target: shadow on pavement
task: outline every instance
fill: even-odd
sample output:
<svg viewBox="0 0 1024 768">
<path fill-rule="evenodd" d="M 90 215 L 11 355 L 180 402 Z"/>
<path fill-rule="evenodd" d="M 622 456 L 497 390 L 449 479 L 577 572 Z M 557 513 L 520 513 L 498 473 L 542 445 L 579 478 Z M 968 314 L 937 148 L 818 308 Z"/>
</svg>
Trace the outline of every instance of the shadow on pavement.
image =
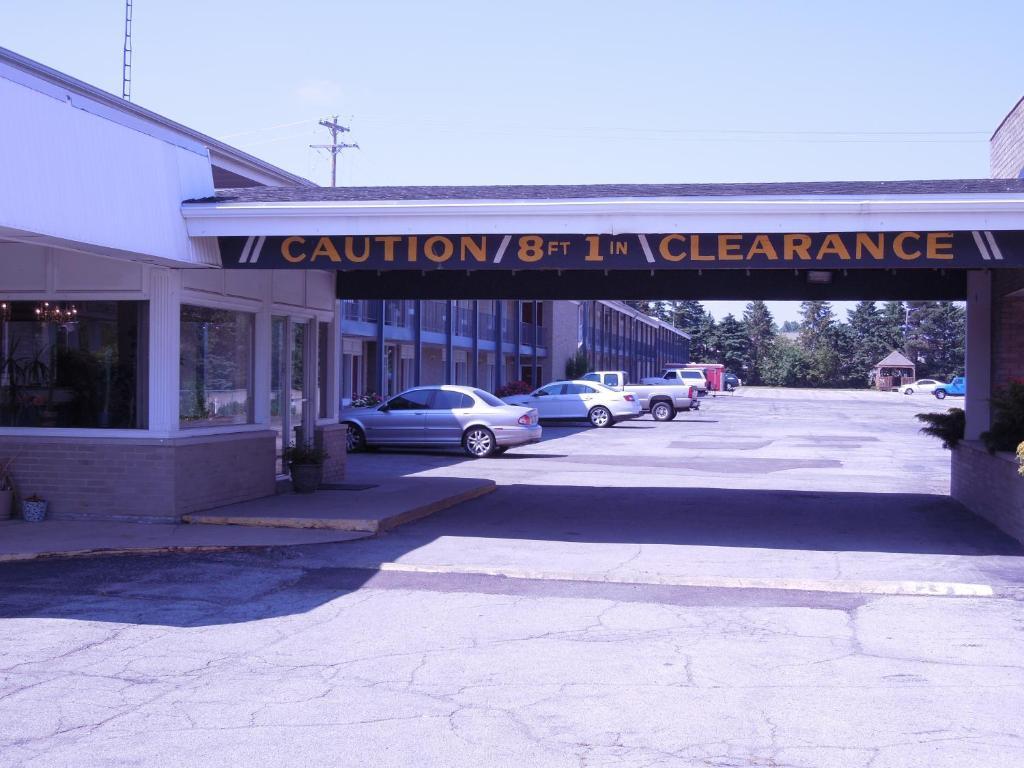
<svg viewBox="0 0 1024 768">
<path fill-rule="evenodd" d="M 412 551 L 440 547 L 486 559 L 487 540 L 513 540 L 528 548 L 532 542 L 572 542 L 578 559 L 580 543 L 678 545 L 680 562 L 693 555 L 685 546 L 745 548 L 763 549 L 1018 557 L 1024 555 L 1021 545 L 947 497 L 926 495 L 662 488 L 606 488 L 508 485 L 489 495 L 408 525 L 386 536 L 347 544 L 270 549 L 214 555 L 175 555 L 38 561 L 0 565 L 0 618 L 49 617 L 119 623 L 196 627 L 247 622 L 310 611 L 362 586 L 375 577 L 374 565 L 399 559 Z"/>
</svg>

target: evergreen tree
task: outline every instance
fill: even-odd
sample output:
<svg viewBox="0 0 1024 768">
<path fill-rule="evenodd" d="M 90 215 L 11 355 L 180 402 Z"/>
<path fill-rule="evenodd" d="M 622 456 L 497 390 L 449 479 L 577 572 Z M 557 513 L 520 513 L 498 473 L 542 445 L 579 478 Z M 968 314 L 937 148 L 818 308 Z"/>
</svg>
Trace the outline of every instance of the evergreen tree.
<svg viewBox="0 0 1024 768">
<path fill-rule="evenodd" d="M 880 340 L 884 347 L 886 354 L 895 350 L 903 350 L 905 339 L 906 309 L 902 301 L 891 301 L 885 303 L 881 312 L 881 327 Z"/>
<path fill-rule="evenodd" d="M 811 368 L 809 359 L 801 345 L 785 337 L 780 336 L 775 339 L 762 366 L 761 371 L 763 382 L 769 386 L 792 387 L 808 386 L 811 382 Z"/>
<path fill-rule="evenodd" d="M 730 313 L 718 324 L 716 336 L 718 357 L 717 361 L 723 363 L 727 369 L 733 371 L 745 378 L 747 377 L 746 363 L 748 355 L 749 339 L 746 332 L 745 326 Z"/>
<path fill-rule="evenodd" d="M 909 356 L 918 366 L 918 375 L 944 379 L 963 373 L 966 329 L 964 309 L 952 302 L 912 302 L 907 331 L 906 348 Z"/>
<path fill-rule="evenodd" d="M 712 315 L 704 310 L 692 329 L 685 331 L 691 335 L 691 358 L 698 362 L 717 362 L 720 355 L 718 332 L 718 327 Z"/>
<path fill-rule="evenodd" d="M 807 356 L 810 367 L 810 383 L 814 386 L 834 386 L 837 381 L 840 360 L 838 347 L 835 316 L 829 301 L 803 301 L 801 308 L 800 344 Z"/>
<path fill-rule="evenodd" d="M 767 357 L 775 336 L 775 325 L 771 314 L 764 301 L 757 300 L 749 302 L 745 309 L 743 319 L 748 341 L 744 379 L 758 385 L 762 380 L 761 369 Z"/>
<path fill-rule="evenodd" d="M 847 370 L 847 378 L 851 386 L 865 386 L 869 384 L 869 377 L 874 365 L 886 356 L 893 348 L 888 341 L 883 315 L 878 309 L 874 301 L 860 301 L 854 309 L 848 311 L 849 347 Z"/>
<path fill-rule="evenodd" d="M 779 332 L 785 333 L 789 333 L 798 332 L 800 329 L 800 324 L 796 321 L 790 320 L 786 320 L 782 325 Z"/>
</svg>

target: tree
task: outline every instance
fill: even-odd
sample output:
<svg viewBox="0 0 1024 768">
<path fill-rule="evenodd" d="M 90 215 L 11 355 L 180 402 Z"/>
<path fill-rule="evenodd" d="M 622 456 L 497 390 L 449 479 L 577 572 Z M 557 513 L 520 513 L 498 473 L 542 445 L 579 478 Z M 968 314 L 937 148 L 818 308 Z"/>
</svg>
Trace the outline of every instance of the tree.
<svg viewBox="0 0 1024 768">
<path fill-rule="evenodd" d="M 896 350 L 903 350 L 905 339 L 906 309 L 902 301 L 891 301 L 885 303 L 881 311 L 881 324 L 880 339 L 886 353 Z"/>
<path fill-rule="evenodd" d="M 747 364 L 749 341 L 745 326 L 730 313 L 723 318 L 717 329 L 716 339 L 718 348 L 719 362 L 723 363 L 727 369 L 740 374 L 743 378 L 747 378 Z"/>
<path fill-rule="evenodd" d="M 747 304 L 744 313 L 743 321 L 748 341 L 747 358 L 744 378 L 754 384 L 762 383 L 761 368 L 768 354 L 775 336 L 775 327 L 773 318 L 765 302 L 758 300 Z"/>
<path fill-rule="evenodd" d="M 782 325 L 779 332 L 785 333 L 789 333 L 798 332 L 800 329 L 800 324 L 796 321 L 790 320 L 786 320 Z"/>
<path fill-rule="evenodd" d="M 836 320 L 830 301 L 806 301 L 801 303 L 800 345 L 806 354 L 810 368 L 809 383 L 813 386 L 834 386 L 838 375 L 840 359 L 837 341 Z"/>
<path fill-rule="evenodd" d="M 875 364 L 885 357 L 893 348 L 888 341 L 884 318 L 874 301 L 860 301 L 854 309 L 848 311 L 847 322 L 850 346 L 846 377 L 852 386 L 864 386 L 868 384 L 871 371 Z"/>
<path fill-rule="evenodd" d="M 792 387 L 808 386 L 811 379 L 811 369 L 810 362 L 804 349 L 797 343 L 785 337 L 780 336 L 775 339 L 762 365 L 761 371 L 763 382 L 769 386 Z"/>
<path fill-rule="evenodd" d="M 918 375 L 936 378 L 948 378 L 962 373 L 964 366 L 965 310 L 953 302 L 921 301 L 908 303 L 908 319 L 905 346 L 907 354 L 918 367 Z"/>
</svg>

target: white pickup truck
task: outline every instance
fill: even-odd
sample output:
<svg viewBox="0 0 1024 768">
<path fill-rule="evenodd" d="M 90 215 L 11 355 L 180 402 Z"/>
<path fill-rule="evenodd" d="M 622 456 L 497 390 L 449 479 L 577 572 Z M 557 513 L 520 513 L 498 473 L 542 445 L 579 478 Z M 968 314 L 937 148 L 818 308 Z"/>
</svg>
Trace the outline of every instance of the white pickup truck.
<svg viewBox="0 0 1024 768">
<path fill-rule="evenodd" d="M 614 390 L 631 392 L 637 397 L 642 413 L 650 412 L 656 421 L 671 421 L 679 411 L 686 411 L 699 408 L 698 392 L 694 386 L 677 382 L 652 385 L 627 383 L 627 373 L 623 371 L 593 371 L 585 374 L 581 380 L 597 382 Z"/>
<path fill-rule="evenodd" d="M 702 397 L 708 394 L 709 387 L 707 379 L 701 370 L 681 367 L 671 367 L 663 370 L 659 377 L 648 377 L 641 379 L 641 383 L 647 385 L 691 385 L 696 388 L 698 396 Z"/>
</svg>

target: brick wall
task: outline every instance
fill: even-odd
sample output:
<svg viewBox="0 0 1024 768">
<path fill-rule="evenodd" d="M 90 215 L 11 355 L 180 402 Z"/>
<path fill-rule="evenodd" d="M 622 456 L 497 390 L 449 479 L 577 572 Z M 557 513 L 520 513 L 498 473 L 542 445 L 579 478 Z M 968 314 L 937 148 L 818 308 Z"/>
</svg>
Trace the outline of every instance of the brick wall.
<svg viewBox="0 0 1024 768">
<path fill-rule="evenodd" d="M 965 441 L 960 443 L 952 452 L 951 477 L 951 495 L 974 513 L 988 520 L 1015 539 L 1024 543 L 1024 479 L 1018 475 L 1016 458 L 1010 453 L 989 454 L 981 443 Z"/>
<path fill-rule="evenodd" d="M 1024 99 L 1020 100 L 1010 112 L 990 139 L 990 170 L 992 178 L 1018 178 L 1024 168 Z"/>
<path fill-rule="evenodd" d="M 176 521 L 183 513 L 274 494 L 274 431 L 173 439 L 0 436 L 0 458 L 15 457 L 11 473 L 19 499 L 35 493 L 49 501 L 49 516 L 58 519 L 136 519 L 154 522 Z"/>
<path fill-rule="evenodd" d="M 993 270 L 992 345 L 992 380 L 993 388 L 1003 387 L 1013 379 L 1024 379 L 1024 314 L 1024 270 Z"/>
</svg>

